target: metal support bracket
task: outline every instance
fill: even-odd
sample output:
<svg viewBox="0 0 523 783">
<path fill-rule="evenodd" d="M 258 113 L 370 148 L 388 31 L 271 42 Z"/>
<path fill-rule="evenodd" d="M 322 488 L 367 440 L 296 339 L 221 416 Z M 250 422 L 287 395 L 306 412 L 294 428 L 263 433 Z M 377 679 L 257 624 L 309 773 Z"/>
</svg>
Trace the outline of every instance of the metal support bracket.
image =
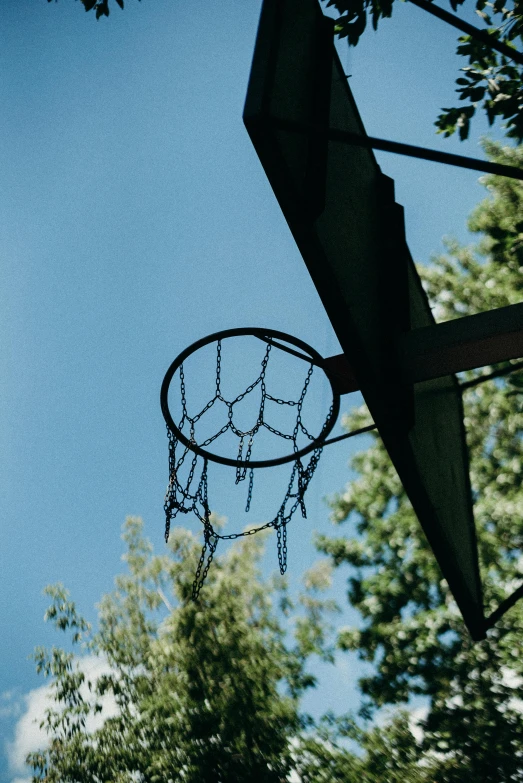
<svg viewBox="0 0 523 783">
<path fill-rule="evenodd" d="M 402 357 L 402 373 L 405 383 L 416 383 L 456 373 L 523 357 L 523 302 L 501 308 L 410 331 L 401 336 L 399 353 Z M 341 394 L 358 390 L 358 383 L 345 357 L 342 353 L 324 360 L 327 374 L 335 376 Z"/>
<path fill-rule="evenodd" d="M 402 337 L 403 371 L 405 381 L 418 382 L 523 357 L 523 303 L 509 306 L 410 331 Z"/>
</svg>

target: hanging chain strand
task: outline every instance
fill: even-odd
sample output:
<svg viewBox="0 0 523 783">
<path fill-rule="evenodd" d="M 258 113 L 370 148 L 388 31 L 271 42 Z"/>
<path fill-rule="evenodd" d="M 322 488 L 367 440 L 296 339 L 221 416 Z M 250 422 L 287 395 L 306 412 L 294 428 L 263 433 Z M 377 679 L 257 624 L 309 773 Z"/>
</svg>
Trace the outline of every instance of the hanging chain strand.
<svg viewBox="0 0 523 783">
<path fill-rule="evenodd" d="M 249 477 L 248 493 L 245 511 L 247 514 L 250 510 L 251 505 L 253 488 L 254 476 L 254 471 L 251 467 Z"/>
<path fill-rule="evenodd" d="M 165 532 L 165 542 L 169 539 L 171 523 L 179 514 L 193 513 L 203 525 L 204 540 L 192 587 L 192 599 L 197 600 L 210 568 L 219 540 L 232 540 L 252 535 L 265 529 L 274 528 L 277 536 L 277 551 L 280 573 L 284 574 L 287 567 L 287 526 L 299 506 L 302 517 L 306 519 L 305 494 L 319 462 L 323 447 L 315 448 L 305 465 L 299 457 L 294 463 L 283 501 L 274 518 L 261 526 L 250 528 L 242 532 L 223 535 L 217 532 L 212 525 L 208 496 L 208 461 L 204 459 L 201 471 L 198 476 L 198 466 L 202 460 L 195 454 L 191 455 L 187 477 L 183 482 L 180 476 L 181 469 L 189 455 L 190 448 L 181 444 L 168 426 L 169 462 L 169 480 L 164 503 L 166 517 Z M 183 364 L 179 367 L 181 410 L 180 431 L 185 426 L 189 433 L 191 442 L 196 443 L 196 425 L 205 413 L 219 400 L 227 407 L 227 423 L 200 444 L 203 449 L 229 430 L 238 438 L 238 460 L 249 463 L 255 437 L 262 427 L 281 438 L 291 441 L 294 453 L 299 452 L 298 437 L 303 436 L 312 442 L 315 438 L 308 431 L 302 421 L 303 406 L 314 369 L 311 362 L 298 400 L 286 400 L 269 395 L 266 385 L 266 374 L 272 345 L 269 340 L 261 362 L 260 372 L 255 381 L 233 400 L 225 400 L 221 388 L 222 343 L 218 339 L 216 353 L 216 380 L 214 397 L 195 415 L 190 415 L 187 408 L 185 378 Z M 234 406 L 259 386 L 261 397 L 256 422 L 250 430 L 242 431 L 234 423 Z M 282 406 L 296 407 L 296 417 L 292 434 L 285 433 L 272 426 L 264 419 L 266 400 Z M 250 512 L 254 482 L 254 469 L 245 465 L 236 468 L 236 485 L 248 477 L 248 487 L 245 511 Z M 326 420 L 330 418 L 332 405 Z"/>
</svg>

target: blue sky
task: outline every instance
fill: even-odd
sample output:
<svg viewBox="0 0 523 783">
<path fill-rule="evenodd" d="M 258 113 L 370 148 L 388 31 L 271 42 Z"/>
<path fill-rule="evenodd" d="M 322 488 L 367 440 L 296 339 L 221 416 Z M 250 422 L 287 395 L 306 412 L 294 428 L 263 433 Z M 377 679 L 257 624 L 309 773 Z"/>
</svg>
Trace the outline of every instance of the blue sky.
<svg viewBox="0 0 523 783">
<path fill-rule="evenodd" d="M 121 568 L 120 526 L 127 514 L 141 515 L 157 551 L 163 548 L 163 498 L 167 477 L 167 444 L 158 399 L 162 376 L 177 353 L 192 341 L 215 330 L 250 324 L 280 329 L 306 340 L 326 356 L 338 352 L 338 344 L 243 126 L 241 117 L 260 7 L 259 0 L 126 1 L 126 9 L 98 22 L 73 1 L 2 3 L 3 45 L 0 51 L 0 172 L 0 311 L 1 575 L 0 728 L 4 740 L 11 741 L 26 704 L 24 695 L 42 685 L 27 657 L 35 645 L 61 641 L 41 622 L 47 603 L 40 593 L 46 584 L 63 581 L 88 619 L 96 618 L 94 606 Z M 354 50 L 340 50 L 368 134 L 479 156 L 478 135 L 488 130 L 481 120 L 467 145 L 435 136 L 433 123 L 440 107 L 454 104 L 456 32 L 407 2 Z M 406 207 L 407 236 L 415 259 L 424 262 L 442 249 L 441 236 L 450 234 L 468 242 L 465 217 L 484 194 L 477 174 L 384 154 L 377 155 L 384 172 L 395 178 L 397 200 Z M 313 530 L 329 530 L 328 509 L 321 498 L 341 489 L 349 477 L 347 461 L 356 444 L 346 443 L 326 450 L 309 494 L 309 519 L 290 539 L 290 572 L 294 581 L 317 557 L 310 542 Z M 310 701 L 311 709 L 355 706 L 357 666 L 343 662 L 336 674 L 323 674 L 323 689 Z M 23 773 L 5 747 L 1 781 L 23 777 Z M 275 549 L 269 544 L 267 568 L 275 566 Z M 218 497 L 219 512 L 227 514 L 227 497 Z"/>
</svg>

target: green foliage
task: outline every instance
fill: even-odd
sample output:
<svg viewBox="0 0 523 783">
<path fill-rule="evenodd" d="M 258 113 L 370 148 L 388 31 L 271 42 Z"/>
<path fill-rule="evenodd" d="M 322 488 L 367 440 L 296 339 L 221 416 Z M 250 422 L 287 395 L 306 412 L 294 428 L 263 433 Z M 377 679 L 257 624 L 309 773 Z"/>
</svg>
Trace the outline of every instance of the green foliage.
<svg viewBox="0 0 523 783">
<path fill-rule="evenodd" d="M 415 694 L 428 698 L 430 707 L 424 726 L 424 764 L 434 762 L 431 781 L 479 780 L 494 783 L 523 780 L 523 663 L 521 642 L 523 630 L 523 601 L 515 605 L 481 643 L 473 644 L 383 446 L 376 435 L 374 446 L 356 457 L 352 465 L 359 475 L 333 502 L 333 517 L 340 524 L 350 524 L 352 535 L 344 537 L 319 537 L 318 546 L 336 565 L 349 564 L 352 568 L 348 583 L 348 601 L 361 612 L 362 627 L 343 629 L 338 636 L 341 649 L 357 651 L 362 659 L 373 665 L 372 672 L 361 680 L 365 715 L 384 705 L 405 702 Z M 523 406 L 521 402 L 523 372 L 471 386 L 464 394 L 465 415 L 486 613 L 492 611 L 523 579 L 523 521 L 522 452 Z M 469 228 L 483 236 L 477 247 L 464 247 L 449 241 L 447 255 L 433 259 L 433 264 L 420 270 L 439 321 L 521 302 L 523 289 L 523 183 L 491 176 L 483 178 L 490 196 L 474 210 Z M 487 142 L 488 156 L 502 163 L 523 166 L 523 150 L 503 148 Z M 350 430 L 361 425 L 365 410 L 346 418 Z M 494 369 L 489 367 L 464 374 L 469 381 Z"/>
<path fill-rule="evenodd" d="M 298 713 L 299 696 L 316 681 L 306 670 L 306 657 L 313 652 L 327 659 L 333 655 L 326 646 L 325 608 L 318 592 L 329 582 L 325 563 L 309 575 L 297 626 L 297 642 L 290 641 L 281 624 L 278 605 L 287 616 L 292 608 L 283 580 L 261 581 L 257 566 L 263 550 L 263 536 L 249 537 L 230 549 L 226 557 L 216 558 L 197 604 L 189 600 L 200 546 L 189 533 L 178 529 L 171 532 L 170 555 L 153 556 L 151 545 L 143 538 L 141 520 L 129 518 L 124 529 L 128 573 L 117 577 L 115 591 L 103 597 L 99 607 L 99 631 L 92 633 L 61 585 L 46 589 L 53 602 L 45 617 L 61 631 L 72 631 L 73 642 L 107 667 L 104 674 L 95 678 L 81 668 L 85 658 L 58 648 L 35 650 L 37 669 L 51 679 L 52 704 L 42 724 L 48 735 L 49 747 L 29 756 L 34 781 L 148 781 L 257 781 L 271 783 L 286 781 L 294 760 L 290 740 L 299 735 L 309 720 Z M 111 716 L 102 713 L 109 699 L 114 708 Z"/>
<path fill-rule="evenodd" d="M 434 783 L 435 762 L 424 753 L 421 743 L 416 740 L 411 730 L 409 713 L 397 712 L 387 725 L 362 729 L 354 720 L 326 715 L 314 734 L 303 740 L 297 759 L 297 769 L 302 783 L 331 783 L 336 780 L 345 783 L 421 783 Z M 359 748 L 357 754 L 348 749 L 347 742 Z"/>
<path fill-rule="evenodd" d="M 472 118 L 479 106 L 485 112 L 490 124 L 499 119 L 505 122 L 507 137 L 523 142 L 523 69 L 508 57 L 497 52 L 481 42 L 468 36 L 461 36 L 456 52 L 469 62 L 462 69 L 463 76 L 456 79 L 458 96 L 463 103 L 457 107 L 443 108 L 436 122 L 439 133 L 449 136 L 457 132 L 462 140 L 468 137 Z M 476 0 L 475 5 L 479 26 L 495 40 L 514 48 L 523 41 L 523 0 L 515 0 L 507 5 L 498 1 Z M 340 15 L 336 22 L 336 30 L 339 38 L 346 38 L 350 46 L 356 46 L 367 26 L 367 14 L 371 17 L 372 26 L 376 31 L 380 19 L 390 17 L 392 13 L 394 0 L 328 0 L 327 5 L 334 6 Z M 465 0 L 449 0 L 454 12 Z"/>
<path fill-rule="evenodd" d="M 330 585 L 331 564 L 325 558 L 304 575 L 305 589 L 299 600 L 301 611 L 296 612 L 280 576 L 263 583 L 256 567 L 263 549 L 262 536 L 249 537 L 230 549 L 228 556 L 215 559 L 198 604 L 189 600 L 199 547 L 190 534 L 178 529 L 171 532 L 171 555 L 154 556 L 150 544 L 143 538 L 141 520 L 129 518 L 124 528 L 128 573 L 117 577 L 115 591 L 103 597 L 99 607 L 99 630 L 94 634 L 61 584 L 45 589 L 52 601 L 45 618 L 61 631 L 71 633 L 73 643 L 91 658 L 56 648 L 35 650 L 36 669 L 50 679 L 52 699 L 42 724 L 48 736 L 48 746 L 28 757 L 35 782 L 55 783 L 201 781 L 232 783 L 249 780 L 271 783 L 287 782 L 293 770 L 304 783 L 408 781 L 429 783 L 430 764 L 420 764 L 424 752 L 410 730 L 408 716 L 399 713 L 388 726 L 363 730 L 352 717 L 327 715 L 316 725 L 298 710 L 300 696 L 315 683 L 305 666 L 310 655 L 333 661 L 326 618 L 337 606 L 321 595 Z M 294 643 L 281 625 L 281 613 L 295 626 Z M 94 658 L 104 665 L 94 675 L 84 663 Z M 108 699 L 113 708 L 109 715 L 106 710 Z"/>
</svg>

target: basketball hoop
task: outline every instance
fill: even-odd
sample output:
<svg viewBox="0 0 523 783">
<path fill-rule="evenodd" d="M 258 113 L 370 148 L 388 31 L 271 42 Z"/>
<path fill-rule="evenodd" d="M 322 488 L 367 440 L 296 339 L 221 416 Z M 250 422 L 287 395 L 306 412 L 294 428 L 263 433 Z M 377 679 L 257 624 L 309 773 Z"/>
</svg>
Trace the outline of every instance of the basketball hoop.
<svg viewBox="0 0 523 783">
<path fill-rule="evenodd" d="M 204 543 L 191 594 L 196 600 L 206 577 L 219 540 L 231 540 L 273 527 L 276 531 L 280 573 L 285 573 L 287 562 L 286 528 L 297 509 L 306 517 L 305 494 L 319 461 L 326 439 L 337 422 L 340 406 L 340 393 L 335 380 L 327 371 L 327 363 L 318 352 L 302 340 L 276 330 L 256 328 L 239 328 L 217 332 L 199 340 L 187 348 L 173 361 L 166 374 L 161 387 L 161 409 L 166 422 L 169 444 L 169 480 L 164 506 L 166 517 L 165 539 L 168 541 L 171 521 L 179 514 L 193 513 L 204 526 Z M 293 463 L 283 501 L 271 521 L 245 531 L 226 535 L 218 533 L 212 525 L 208 494 L 208 467 L 209 461 L 235 468 L 235 483 L 239 484 L 248 477 L 246 512 L 250 510 L 253 491 L 255 470 Z M 260 342 L 260 360 L 248 383 L 232 395 L 223 390 L 226 384 L 222 378 L 224 355 L 233 338 L 254 338 L 255 348 Z M 190 358 L 215 343 L 215 374 L 209 394 L 196 412 L 191 411 L 187 400 L 188 386 L 184 365 Z M 293 379 L 301 374 L 300 391 L 289 400 L 271 393 L 270 360 L 276 351 L 301 360 L 291 362 Z M 326 416 L 322 415 L 317 434 L 312 433 L 304 420 L 307 396 L 314 374 L 323 374 L 332 397 Z M 264 457 L 257 443 L 268 439 L 276 442 L 280 439 L 289 444 L 288 452 L 278 456 Z M 283 411 L 290 423 L 287 427 L 270 420 L 278 410 Z M 178 412 L 175 422 L 169 399 L 170 392 L 174 396 Z M 219 423 L 202 432 L 203 425 L 214 416 Z M 249 425 L 237 421 L 246 411 L 252 416 Z M 201 394 L 202 378 L 198 374 L 194 390 Z M 172 382 L 176 377 L 179 384 L 177 393 Z M 218 447 L 225 441 L 225 453 Z"/>
</svg>

